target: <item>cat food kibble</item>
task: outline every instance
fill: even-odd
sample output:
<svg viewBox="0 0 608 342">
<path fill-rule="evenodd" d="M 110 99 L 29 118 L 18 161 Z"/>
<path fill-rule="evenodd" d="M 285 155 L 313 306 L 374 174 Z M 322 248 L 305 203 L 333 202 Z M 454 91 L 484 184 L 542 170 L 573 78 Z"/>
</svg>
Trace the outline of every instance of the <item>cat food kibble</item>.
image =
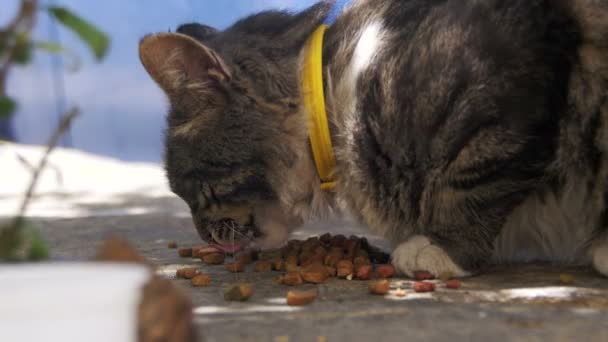
<svg viewBox="0 0 608 342">
<path fill-rule="evenodd" d="M 325 266 L 318 264 L 312 264 L 304 269 L 301 273 L 302 278 L 305 282 L 316 284 L 320 284 L 325 282 L 329 276 L 328 270 Z"/>
<path fill-rule="evenodd" d="M 205 287 L 211 284 L 212 280 L 210 276 L 208 275 L 198 275 L 191 279 L 191 282 L 192 286 L 197 287 Z"/>
<path fill-rule="evenodd" d="M 279 277 L 279 281 L 278 279 L 279 284 L 281 284 L 291 286 L 295 286 L 303 284 L 303 280 L 300 274 L 301 273 L 293 272 L 289 272 L 284 275 Z"/>
<path fill-rule="evenodd" d="M 169 249 L 176 249 L 178 247 L 177 242 L 173 241 L 169 241 L 167 245 Z"/>
<path fill-rule="evenodd" d="M 390 289 L 390 283 L 388 280 L 384 279 L 382 280 L 374 281 L 370 282 L 368 286 L 369 290 L 370 293 L 378 295 L 387 295 Z"/>
<path fill-rule="evenodd" d="M 267 261 L 257 261 L 254 267 L 255 272 L 270 272 L 272 269 L 272 263 L 271 263 Z"/>
<path fill-rule="evenodd" d="M 222 251 L 215 247 L 209 247 L 199 247 L 193 248 L 193 256 L 201 259 L 205 256 L 209 254 L 215 254 L 220 253 L 218 254 L 223 254 Z"/>
<path fill-rule="evenodd" d="M 395 270 L 393 266 L 388 264 L 384 264 L 386 265 L 379 265 L 376 270 L 376 273 L 379 278 L 391 278 L 395 275 Z"/>
<path fill-rule="evenodd" d="M 363 266 L 359 266 L 356 270 L 356 278 L 362 280 L 367 280 L 371 279 L 372 272 L 373 268 L 371 265 L 361 265 Z"/>
<path fill-rule="evenodd" d="M 307 305 L 313 302 L 317 298 L 318 294 L 317 290 L 315 288 L 314 290 L 302 291 L 288 291 L 287 296 L 287 304 L 291 306 L 300 306 Z"/>
<path fill-rule="evenodd" d="M 435 287 L 436 287 L 434 283 L 423 281 L 418 281 L 414 283 L 413 288 L 415 292 L 420 293 L 431 292 L 435 291 Z"/>
<path fill-rule="evenodd" d="M 441 281 L 446 282 L 453 278 L 453 274 L 450 272 L 441 272 L 438 277 Z"/>
<path fill-rule="evenodd" d="M 575 281 L 575 279 L 573 275 L 563 273 L 565 274 L 560 274 L 559 277 L 560 282 L 563 284 L 569 285 L 574 283 Z"/>
<path fill-rule="evenodd" d="M 179 256 L 183 258 L 190 257 L 192 257 L 192 248 L 180 248 L 178 251 Z"/>
<path fill-rule="evenodd" d="M 459 280 L 453 279 L 451 280 L 447 280 L 449 281 L 445 282 L 446 288 L 451 289 L 457 289 L 461 287 L 462 285 L 461 281 Z"/>
<path fill-rule="evenodd" d="M 434 278 L 434 277 L 430 272 L 426 271 L 415 271 L 414 274 L 414 279 L 418 281 L 429 280 L 435 279 Z"/>
<path fill-rule="evenodd" d="M 243 272 L 245 268 L 245 264 L 237 261 L 232 263 L 226 264 L 224 266 L 228 271 L 234 273 L 238 273 Z"/>
<path fill-rule="evenodd" d="M 225 259 L 225 255 L 222 253 L 211 253 L 202 256 L 202 260 L 205 264 L 210 265 L 219 265 L 223 264 Z"/>
<path fill-rule="evenodd" d="M 251 252 L 244 252 L 240 253 L 235 257 L 235 261 L 244 265 L 247 265 L 252 263 L 253 261 L 253 257 Z"/>
<path fill-rule="evenodd" d="M 239 302 L 247 301 L 251 297 L 253 292 L 251 284 L 236 284 L 232 285 L 225 289 L 224 294 L 224 301 L 241 301 Z"/>
<path fill-rule="evenodd" d="M 192 267 L 184 267 L 186 268 L 181 268 L 176 271 L 176 277 L 186 279 L 191 279 L 200 274 L 200 273 L 196 268 Z"/>
</svg>

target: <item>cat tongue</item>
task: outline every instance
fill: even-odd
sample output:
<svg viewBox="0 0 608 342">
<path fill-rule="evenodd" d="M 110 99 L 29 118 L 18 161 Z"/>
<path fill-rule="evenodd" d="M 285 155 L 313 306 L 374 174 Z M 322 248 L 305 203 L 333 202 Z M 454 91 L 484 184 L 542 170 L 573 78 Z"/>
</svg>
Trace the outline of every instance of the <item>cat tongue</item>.
<svg viewBox="0 0 608 342">
<path fill-rule="evenodd" d="M 224 245 L 216 243 L 211 243 L 213 244 L 209 244 L 209 246 L 220 250 L 225 253 L 232 254 L 236 253 L 243 250 L 244 249 L 244 245 L 242 244 L 238 244 Z"/>
</svg>

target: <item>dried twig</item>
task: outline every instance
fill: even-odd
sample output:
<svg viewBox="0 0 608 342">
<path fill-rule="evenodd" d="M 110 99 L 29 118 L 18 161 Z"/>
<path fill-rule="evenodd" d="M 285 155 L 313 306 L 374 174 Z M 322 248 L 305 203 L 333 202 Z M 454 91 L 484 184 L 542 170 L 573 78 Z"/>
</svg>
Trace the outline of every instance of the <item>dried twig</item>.
<svg viewBox="0 0 608 342">
<path fill-rule="evenodd" d="M 73 120 L 79 113 L 79 108 L 73 108 L 63 116 L 62 120 L 47 143 L 45 152 L 38 164 L 32 173 L 32 177 L 19 209 L 17 215 L 11 223 L 3 229 L 0 226 L 0 259 L 11 257 L 13 251 L 19 247 L 22 241 L 21 233 L 25 222 L 25 215 L 28 207 L 31 201 L 40 176 L 47 164 L 49 156 L 57 145 L 61 137 L 68 128 Z"/>
<path fill-rule="evenodd" d="M 9 69 L 19 48 L 16 37 L 19 34 L 29 34 L 34 26 L 35 20 L 35 15 L 38 8 L 39 0 L 22 0 L 20 8 L 17 14 L 6 28 L 0 29 L 0 44 L 4 45 L 3 47 L 4 53 L 0 57 L 0 95 L 5 95 L 5 84 Z"/>
<path fill-rule="evenodd" d="M 57 145 L 61 137 L 69 127 L 72 121 L 79 113 L 78 108 L 73 108 L 63 116 L 62 121 L 53 134 L 46 146 L 46 150 L 37 167 L 34 169 L 30 183 L 22 201 L 18 214 L 18 218 L 24 216 L 32 197 L 40 175 L 46 166 L 50 154 Z"/>
</svg>

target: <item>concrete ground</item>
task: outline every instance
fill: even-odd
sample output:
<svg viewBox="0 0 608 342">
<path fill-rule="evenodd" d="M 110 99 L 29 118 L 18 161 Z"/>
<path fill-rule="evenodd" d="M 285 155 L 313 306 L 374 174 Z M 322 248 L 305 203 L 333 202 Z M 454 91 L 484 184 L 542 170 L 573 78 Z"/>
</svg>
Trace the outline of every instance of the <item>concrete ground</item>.
<svg viewBox="0 0 608 342">
<path fill-rule="evenodd" d="M 391 294 L 385 297 L 368 295 L 366 282 L 334 279 L 318 287 L 320 296 L 312 305 L 304 307 L 288 307 L 285 303 L 287 288 L 272 281 L 279 273 L 262 274 L 250 272 L 230 274 L 221 266 L 204 266 L 198 260 L 178 258 L 176 250 L 167 248 L 167 242 L 174 240 L 181 246 L 199 245 L 200 241 L 192 226 L 186 207 L 166 190 L 161 170 L 154 166 L 138 166 L 140 178 L 128 173 L 134 169 L 118 162 L 104 161 L 105 173 L 97 170 L 98 176 L 106 179 L 85 179 L 77 192 L 70 184 L 53 187 L 51 179 L 40 193 L 29 215 L 50 242 L 53 260 L 81 260 L 91 258 L 99 243 L 109 236 L 117 235 L 127 239 L 145 256 L 159 266 L 159 272 L 173 278 L 175 269 L 184 265 L 195 265 L 215 279 L 210 287 L 193 289 L 185 279 L 174 281 L 190 292 L 195 306 L 195 320 L 201 341 L 413 341 L 608 341 L 608 279 L 599 276 L 589 269 L 562 269 L 544 265 L 531 265 L 492 269 L 480 276 L 464 280 L 460 290 L 439 289 L 433 294 L 416 294 L 411 291 L 403 299 Z M 294 239 L 327 232 L 349 234 L 366 234 L 349 222 L 335 221 L 312 224 L 294 233 Z M 234 282 L 251 282 L 255 293 L 247 303 L 225 303 L 221 289 Z M 7 216 L 18 201 L 18 192 L 0 191 L 0 217 Z M 21 182 L 25 173 L 16 165 L 8 171 L 14 182 Z M 393 289 L 409 289 L 411 282 L 406 279 L 392 279 Z M 567 285 L 560 283 L 559 274 L 574 275 L 575 283 Z M 74 164 L 73 169 L 84 163 L 100 162 L 81 155 Z M 2 158 L 8 155 L 0 145 L 0 165 L 8 165 Z M 385 241 L 370 236 L 372 243 L 386 247 Z M 72 169 L 68 182 L 79 174 Z M 96 189 L 100 183 L 104 189 L 101 196 Z"/>
</svg>

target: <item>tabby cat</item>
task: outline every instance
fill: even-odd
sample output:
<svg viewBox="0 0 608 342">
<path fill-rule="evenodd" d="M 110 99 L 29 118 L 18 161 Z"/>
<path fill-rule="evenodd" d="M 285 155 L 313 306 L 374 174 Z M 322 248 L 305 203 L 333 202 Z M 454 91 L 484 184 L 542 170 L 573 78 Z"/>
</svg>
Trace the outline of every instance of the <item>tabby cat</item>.
<svg viewBox="0 0 608 342">
<path fill-rule="evenodd" d="M 418 270 L 464 276 L 477 273 L 490 263 L 546 261 L 568 264 L 592 264 L 601 273 L 608 276 L 608 1 L 600 0 L 356 0 L 325 33 L 322 48 L 323 87 L 335 160 L 335 189 L 323 191 L 309 140 L 309 111 L 303 102 L 303 52 L 312 34 L 322 25 L 333 3 L 323 1 L 302 12 L 267 11 L 242 19 L 223 31 L 199 24 L 182 25 L 176 32 L 146 36 L 140 43 L 140 59 L 150 75 L 166 93 L 171 105 L 166 136 L 166 170 L 171 189 L 189 205 L 200 237 L 226 245 L 230 242 L 216 228 L 227 221 L 239 247 L 256 235 L 254 243 L 263 248 L 281 246 L 292 229 L 311 219 L 347 213 L 393 242 L 392 263 L 407 276 Z"/>
</svg>

